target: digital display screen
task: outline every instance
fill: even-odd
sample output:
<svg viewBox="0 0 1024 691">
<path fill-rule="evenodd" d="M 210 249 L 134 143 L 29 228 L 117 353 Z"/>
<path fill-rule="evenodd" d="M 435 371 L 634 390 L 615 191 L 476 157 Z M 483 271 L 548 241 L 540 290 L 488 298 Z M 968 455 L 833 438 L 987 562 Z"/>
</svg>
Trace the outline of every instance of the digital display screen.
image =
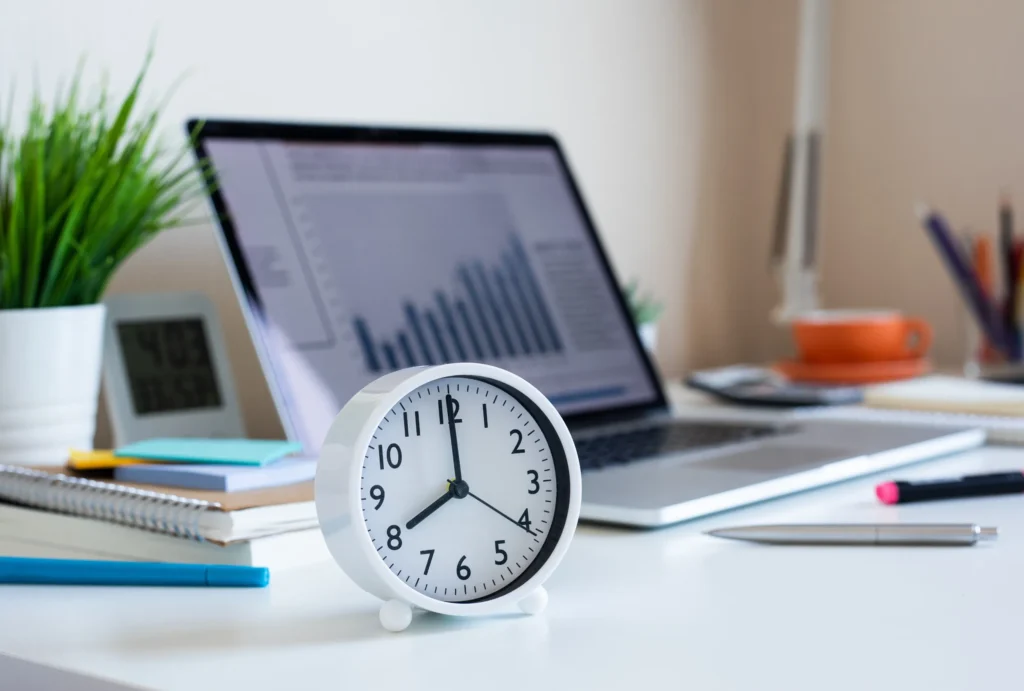
<svg viewBox="0 0 1024 691">
<path fill-rule="evenodd" d="M 221 407 L 222 401 L 202 319 L 197 318 L 171 320 L 118 323 L 117 329 L 136 415 L 143 415 Z"/>
</svg>

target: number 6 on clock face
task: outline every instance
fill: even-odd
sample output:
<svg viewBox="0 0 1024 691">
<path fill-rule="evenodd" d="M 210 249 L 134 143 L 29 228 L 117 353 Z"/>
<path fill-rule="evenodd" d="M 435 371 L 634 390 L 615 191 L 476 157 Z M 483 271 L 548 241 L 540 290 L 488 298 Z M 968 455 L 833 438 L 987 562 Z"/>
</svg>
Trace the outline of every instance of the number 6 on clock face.
<svg viewBox="0 0 1024 691">
<path fill-rule="evenodd" d="M 565 424 L 548 400 L 525 381 L 499 368 L 469 363 L 405 370 L 386 375 L 356 396 L 338 417 L 327 438 L 318 468 L 316 494 L 321 527 L 334 557 L 359 585 L 380 597 L 448 614 L 481 614 L 524 601 L 536 592 L 566 551 L 577 523 L 580 499 L 579 469 L 575 449 Z"/>
</svg>

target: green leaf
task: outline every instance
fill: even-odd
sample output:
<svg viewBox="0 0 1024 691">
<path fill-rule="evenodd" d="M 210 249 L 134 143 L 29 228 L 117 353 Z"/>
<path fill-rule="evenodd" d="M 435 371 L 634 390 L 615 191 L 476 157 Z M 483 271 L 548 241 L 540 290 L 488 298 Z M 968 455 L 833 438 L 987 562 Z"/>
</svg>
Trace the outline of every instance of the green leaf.
<svg viewBox="0 0 1024 691">
<path fill-rule="evenodd" d="M 624 286 L 622 290 L 630 310 L 634 323 L 639 325 L 656 321 L 660 315 L 662 310 L 662 306 L 651 298 L 647 296 L 641 296 L 639 290 L 639 284 L 637 280 L 633 280 Z"/>
<path fill-rule="evenodd" d="M 185 209 L 202 195 L 210 178 L 206 161 L 188 164 L 196 131 L 170 149 L 162 146 L 158 138 L 160 115 L 166 105 L 166 97 L 154 108 L 142 108 L 143 85 L 154 54 L 151 47 L 128 92 L 118 99 L 112 98 L 105 75 L 96 88 L 84 85 L 84 60 L 80 61 L 68 83 L 59 86 L 48 107 L 35 85 L 23 128 L 16 132 L 12 124 L 13 88 L 7 105 L 8 111 L 0 125 L 0 310 L 82 304 L 99 301 L 117 266 L 158 233 L 186 222 Z"/>
</svg>

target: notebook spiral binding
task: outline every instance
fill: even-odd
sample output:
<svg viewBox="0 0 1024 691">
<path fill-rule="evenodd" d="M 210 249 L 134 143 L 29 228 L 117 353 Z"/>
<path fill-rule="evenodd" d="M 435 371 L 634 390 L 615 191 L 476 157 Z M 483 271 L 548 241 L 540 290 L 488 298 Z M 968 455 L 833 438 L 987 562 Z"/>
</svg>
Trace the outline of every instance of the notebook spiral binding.
<svg viewBox="0 0 1024 691">
<path fill-rule="evenodd" d="M 0 474 L 4 481 L 0 485 L 0 499 L 11 502 L 75 516 L 92 518 L 199 541 L 204 540 L 200 530 L 200 522 L 205 512 L 216 505 L 211 502 L 187 498 L 105 482 L 13 466 L 0 465 Z"/>
</svg>

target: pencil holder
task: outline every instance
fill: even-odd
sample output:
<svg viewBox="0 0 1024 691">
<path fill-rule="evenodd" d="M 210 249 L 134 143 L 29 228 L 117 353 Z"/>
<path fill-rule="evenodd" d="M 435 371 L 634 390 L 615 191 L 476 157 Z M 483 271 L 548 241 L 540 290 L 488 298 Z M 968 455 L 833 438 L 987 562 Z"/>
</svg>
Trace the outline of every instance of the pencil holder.
<svg viewBox="0 0 1024 691">
<path fill-rule="evenodd" d="M 995 348 L 991 344 L 984 336 L 973 320 L 968 314 L 967 327 L 967 354 L 963 367 L 963 374 L 966 378 L 1011 383 L 1024 384 L 1024 361 L 1008 359 L 1004 354 Z"/>
</svg>

